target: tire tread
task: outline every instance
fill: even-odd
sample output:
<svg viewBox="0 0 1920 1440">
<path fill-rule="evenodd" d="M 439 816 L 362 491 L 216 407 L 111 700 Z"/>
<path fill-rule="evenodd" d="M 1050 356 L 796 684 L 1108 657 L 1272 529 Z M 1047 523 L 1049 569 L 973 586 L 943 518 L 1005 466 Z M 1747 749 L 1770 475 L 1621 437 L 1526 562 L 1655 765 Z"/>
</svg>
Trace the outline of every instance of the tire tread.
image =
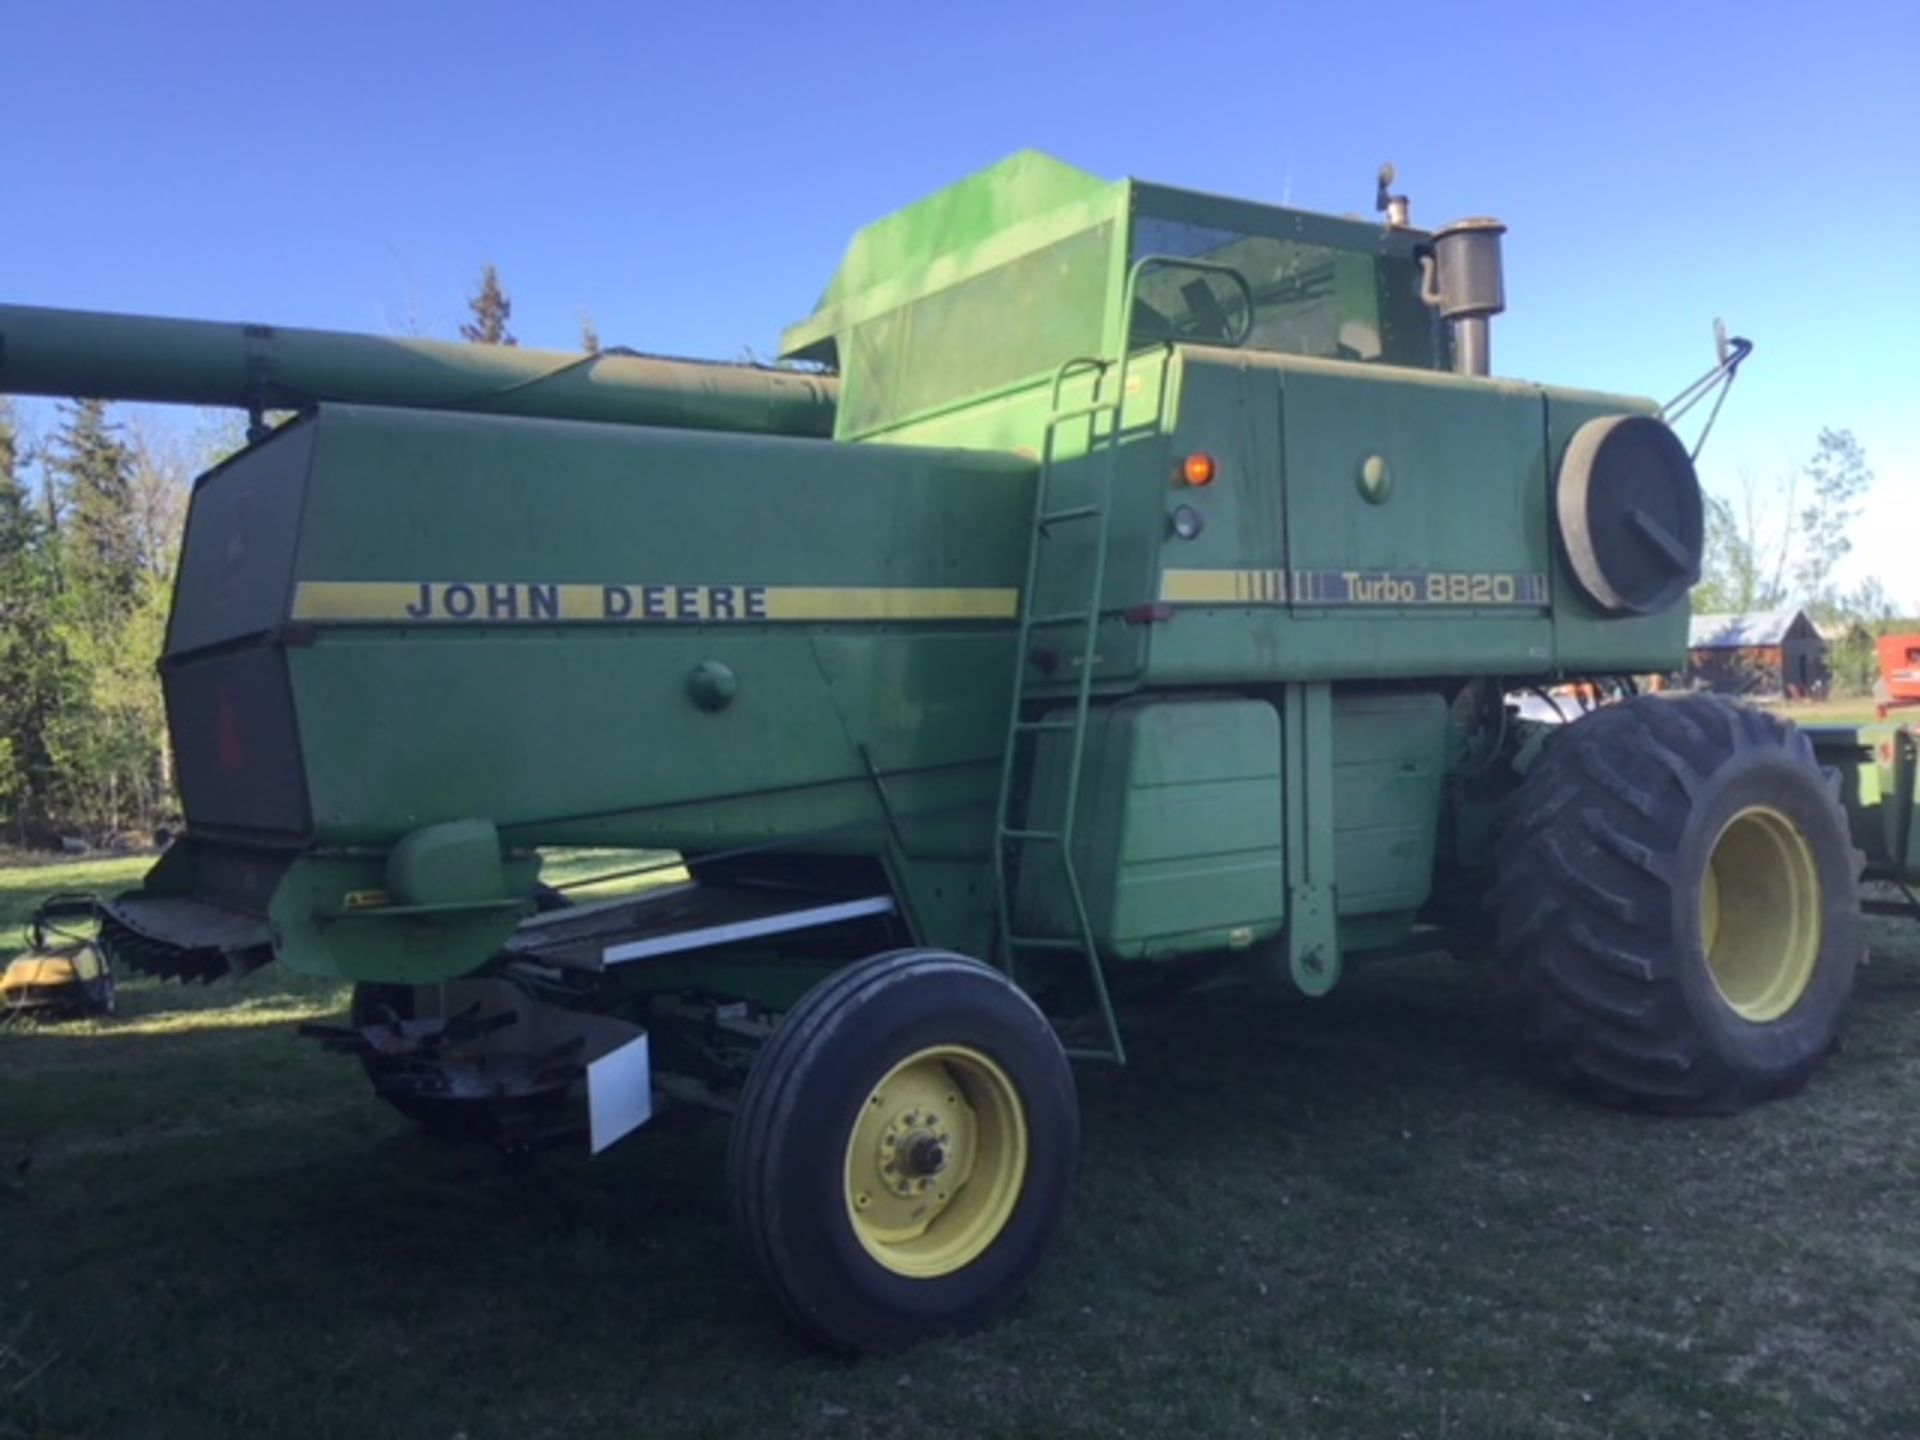
<svg viewBox="0 0 1920 1440">
<path fill-rule="evenodd" d="M 1809 1055 L 1776 1074 L 1742 1070 L 1703 1042 L 1677 976 L 1671 888 L 1680 875 L 1678 848 L 1687 819 L 1721 767 L 1746 751 L 1770 749 L 1817 774 L 1819 769 L 1808 737 L 1776 716 L 1710 695 L 1643 696 L 1588 715 L 1557 736 L 1506 806 L 1488 900 L 1504 959 L 1504 981 L 1523 1043 L 1550 1072 L 1604 1102 L 1694 1113 L 1723 1113 L 1800 1089 L 1825 1054 Z M 1836 835 L 1848 832 L 1835 787 L 1822 776 L 1817 791 Z M 1852 874 L 1861 868 L 1849 842 Z"/>
</svg>

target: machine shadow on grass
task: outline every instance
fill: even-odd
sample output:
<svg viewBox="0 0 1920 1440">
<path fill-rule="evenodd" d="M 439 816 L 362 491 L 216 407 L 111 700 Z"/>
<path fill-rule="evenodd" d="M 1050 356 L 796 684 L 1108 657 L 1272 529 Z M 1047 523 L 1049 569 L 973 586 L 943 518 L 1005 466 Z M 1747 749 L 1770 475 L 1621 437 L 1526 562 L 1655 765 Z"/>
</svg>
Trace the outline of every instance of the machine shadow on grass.
<svg viewBox="0 0 1920 1440">
<path fill-rule="evenodd" d="M 64 1027 L 0 1036 L 0 1225 L 17 1236 L 0 1335 L 20 1364 L 0 1371 L 0 1435 L 569 1435 L 638 1425 L 649 1434 L 1081 1434 L 1842 1434 L 1911 1432 L 1920 1410 L 1902 1358 L 1914 1353 L 1920 1227 L 1908 1202 L 1920 1155 L 1907 1122 L 1920 1091 L 1907 1037 L 1920 986 L 1920 953 L 1902 930 L 1880 926 L 1846 1053 L 1815 1082 L 1815 1095 L 1726 1120 L 1673 1121 L 1595 1109 L 1535 1083 L 1513 1060 L 1483 967 L 1434 955 L 1356 968 L 1351 984 L 1320 1003 L 1212 994 L 1133 1014 L 1134 1064 L 1080 1069 L 1087 1141 L 1073 1219 L 1025 1307 L 983 1335 L 854 1363 L 813 1351 L 775 1318 L 734 1246 L 721 1197 L 724 1129 L 672 1123 L 596 1161 L 554 1151 L 521 1163 L 418 1136 L 369 1097 L 357 1072 L 274 1027 L 114 1036 Z M 267 971 L 230 992 L 239 1012 L 327 1004 L 327 992 Z M 158 1021 L 183 993 L 130 985 L 131 1028 Z"/>
</svg>

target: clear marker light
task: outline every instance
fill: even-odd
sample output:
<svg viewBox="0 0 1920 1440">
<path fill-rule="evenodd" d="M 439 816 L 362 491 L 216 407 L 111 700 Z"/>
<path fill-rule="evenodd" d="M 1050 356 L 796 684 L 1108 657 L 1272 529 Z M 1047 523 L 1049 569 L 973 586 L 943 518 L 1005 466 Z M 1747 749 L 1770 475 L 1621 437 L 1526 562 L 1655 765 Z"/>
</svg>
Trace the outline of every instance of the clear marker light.
<svg viewBox="0 0 1920 1440">
<path fill-rule="evenodd" d="M 1204 527 L 1204 521 L 1200 512 L 1190 506 L 1182 505 L 1175 508 L 1170 517 L 1170 522 L 1174 535 L 1183 540 L 1191 540 L 1199 536 Z"/>
</svg>

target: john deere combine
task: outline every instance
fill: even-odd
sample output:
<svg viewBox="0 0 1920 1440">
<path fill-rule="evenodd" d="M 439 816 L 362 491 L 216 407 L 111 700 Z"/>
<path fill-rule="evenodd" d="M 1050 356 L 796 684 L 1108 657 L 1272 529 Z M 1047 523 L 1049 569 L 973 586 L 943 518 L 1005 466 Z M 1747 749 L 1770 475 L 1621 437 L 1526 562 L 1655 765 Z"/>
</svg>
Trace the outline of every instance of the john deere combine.
<svg viewBox="0 0 1920 1440">
<path fill-rule="evenodd" d="M 188 832 L 102 922 L 121 963 L 195 979 L 277 962 L 357 984 L 353 1022 L 325 1038 L 360 1057 L 380 1094 L 422 1121 L 538 1138 L 580 1101 L 596 1148 L 673 1102 L 730 1112 L 732 1209 L 768 1286 L 802 1327 L 834 1345 L 873 1349 L 977 1324 L 1011 1301 L 1036 1265 L 1067 1199 L 1079 1144 L 1070 1056 L 1121 1061 L 1126 998 L 1232 973 L 1319 996 L 1362 954 L 1471 939 L 1490 913 L 1525 1036 L 1570 1082 L 1606 1099 L 1685 1111 L 1727 1110 L 1795 1090 L 1833 1047 L 1862 943 L 1849 822 L 1806 741 L 1781 720 L 1709 698 L 1630 698 L 1559 728 L 1521 723 L 1505 698 L 1516 688 L 1680 669 L 1702 540 L 1702 503 L 1688 453 L 1649 401 L 1490 378 L 1488 323 L 1501 310 L 1500 225 L 1479 219 L 1424 233 L 1382 184 L 1383 222 L 1338 219 L 1085 173 L 1026 152 L 859 232 L 813 314 L 785 333 L 780 370 L 501 349 L 0 307 L 0 389 L 298 410 L 196 485 L 163 669 Z M 672 848 L 692 877 L 616 903 L 535 907 L 540 846 Z"/>
</svg>

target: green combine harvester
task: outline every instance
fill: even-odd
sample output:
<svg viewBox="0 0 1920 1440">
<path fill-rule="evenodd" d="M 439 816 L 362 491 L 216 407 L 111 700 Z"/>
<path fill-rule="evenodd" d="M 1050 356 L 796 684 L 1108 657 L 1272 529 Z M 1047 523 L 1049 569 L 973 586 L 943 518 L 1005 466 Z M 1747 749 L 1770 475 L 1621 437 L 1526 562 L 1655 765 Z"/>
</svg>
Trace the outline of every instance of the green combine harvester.
<svg viewBox="0 0 1920 1440">
<path fill-rule="evenodd" d="M 1607 1102 L 1722 1113 L 1798 1090 L 1834 1047 L 1862 948 L 1859 842 L 1897 879 L 1911 875 L 1912 745 L 1852 732 L 1825 737 L 1830 764 L 1785 720 L 1706 696 L 1631 695 L 1559 727 L 1520 720 L 1508 696 L 1529 688 L 1682 669 L 1703 507 L 1689 452 L 1649 401 L 1489 377 L 1489 321 L 1504 307 L 1496 222 L 1417 230 L 1382 176 L 1379 221 L 1340 219 L 1090 174 L 1025 152 L 858 232 L 814 313 L 784 334 L 781 369 L 554 353 L 0 306 L 0 391 L 233 405 L 253 412 L 254 443 L 196 483 L 162 669 L 187 828 L 136 892 L 100 903 L 104 942 L 121 965 L 196 980 L 277 963 L 355 984 L 353 1021 L 322 1036 L 361 1059 L 379 1094 L 421 1123 L 529 1143 L 583 1130 L 599 1150 L 671 1103 L 731 1115 L 730 1197 L 739 1232 L 773 1294 L 803 1329 L 836 1347 L 882 1349 L 985 1322 L 1026 1285 L 1069 1198 L 1079 1143 L 1072 1059 L 1123 1061 L 1126 1003 L 1232 977 L 1321 996 L 1361 957 L 1437 947 L 1500 955 L 1518 1029 L 1552 1071 Z M 688 870 L 626 899 L 567 905 L 538 886 L 540 846 L 672 849 Z"/>
</svg>

